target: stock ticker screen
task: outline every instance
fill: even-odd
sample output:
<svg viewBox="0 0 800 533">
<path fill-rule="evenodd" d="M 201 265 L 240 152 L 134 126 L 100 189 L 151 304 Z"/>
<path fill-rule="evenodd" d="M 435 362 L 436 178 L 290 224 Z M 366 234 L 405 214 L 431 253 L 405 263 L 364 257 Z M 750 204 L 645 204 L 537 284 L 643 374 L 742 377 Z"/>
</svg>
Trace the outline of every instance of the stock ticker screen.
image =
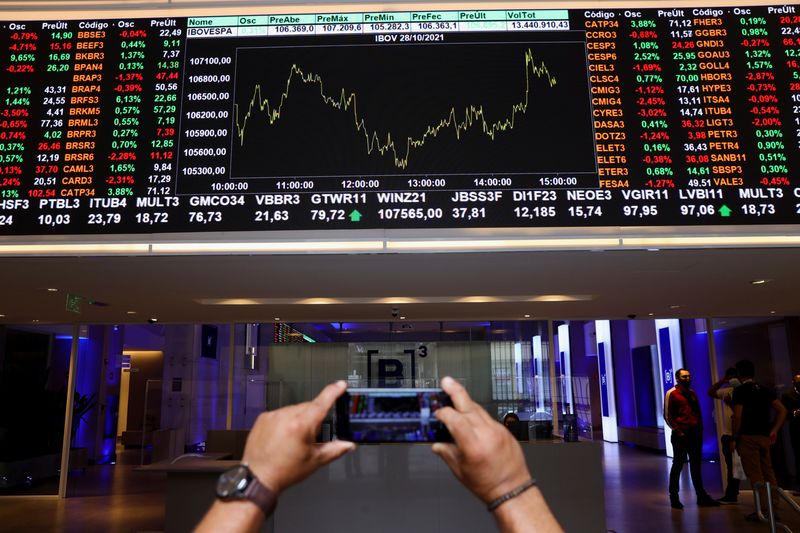
<svg viewBox="0 0 800 533">
<path fill-rule="evenodd" d="M 388 228 L 648 226 L 790 224 L 800 222 L 800 18 L 794 5 L 777 6 L 625 9 L 358 12 L 87 20 L 7 21 L 0 23 L 0 235 L 19 235 Z"/>
</svg>

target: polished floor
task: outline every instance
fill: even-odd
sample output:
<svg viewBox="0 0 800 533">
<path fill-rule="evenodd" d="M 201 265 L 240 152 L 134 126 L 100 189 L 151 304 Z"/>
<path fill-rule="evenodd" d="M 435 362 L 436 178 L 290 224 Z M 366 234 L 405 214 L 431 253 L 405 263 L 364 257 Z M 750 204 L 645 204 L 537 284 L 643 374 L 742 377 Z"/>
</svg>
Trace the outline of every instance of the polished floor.
<svg viewBox="0 0 800 533">
<path fill-rule="evenodd" d="M 681 481 L 681 499 L 685 506 L 684 510 L 673 510 L 669 505 L 667 486 L 671 460 L 662 455 L 622 445 L 604 443 L 606 520 L 608 530 L 621 533 L 644 532 L 648 533 L 743 532 L 759 532 L 770 531 L 766 524 L 748 522 L 743 517 L 755 510 L 752 491 L 741 491 L 738 505 L 727 505 L 715 508 L 699 508 L 696 504 L 694 491 L 691 484 L 687 465 L 684 469 Z M 715 463 L 703 463 L 703 476 L 705 487 L 708 493 L 717 498 L 722 496 L 720 465 Z M 800 532 L 800 516 L 784 505 L 781 511 L 781 519 L 795 532 Z"/>
<path fill-rule="evenodd" d="M 64 500 L 33 498 L 0 499 L 0 532 L 130 533 L 164 531 L 164 498 L 165 480 L 158 475 L 135 472 L 133 468 L 139 459 L 138 452 L 120 452 L 118 465 L 91 466 L 86 472 L 73 475 L 70 480 L 70 498 Z M 686 468 L 684 473 L 681 496 L 686 507 L 681 512 L 670 508 L 666 490 L 670 461 L 664 456 L 626 446 L 604 443 L 606 481 L 605 485 L 607 530 L 619 533 L 765 532 L 769 530 L 766 525 L 744 521 L 744 515 L 753 511 L 752 493 L 746 491 L 740 494 L 740 504 L 716 508 L 697 508 Z M 720 496 L 719 465 L 707 462 L 703 467 L 707 490 L 715 497 Z M 790 512 L 785 505 L 781 517 L 793 532 L 800 532 L 800 516 Z"/>
<path fill-rule="evenodd" d="M 17 498 L 0 500 L 0 532 L 43 532 L 88 533 L 101 532 L 116 533 L 151 532 L 164 531 L 164 502 L 165 480 L 163 475 L 144 473 L 133 471 L 141 459 L 138 451 L 123 451 L 119 449 L 117 465 L 96 465 L 70 475 L 68 486 L 69 498 L 63 500 L 39 497 L 31 498 Z"/>
</svg>

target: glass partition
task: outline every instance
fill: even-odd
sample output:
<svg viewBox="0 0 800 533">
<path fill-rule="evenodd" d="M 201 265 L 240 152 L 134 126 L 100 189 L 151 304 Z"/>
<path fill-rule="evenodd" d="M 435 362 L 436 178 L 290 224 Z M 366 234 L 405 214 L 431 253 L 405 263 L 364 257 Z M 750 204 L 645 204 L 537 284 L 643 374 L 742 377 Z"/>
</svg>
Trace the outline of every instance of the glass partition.
<svg viewBox="0 0 800 533">
<path fill-rule="evenodd" d="M 710 352 L 706 319 L 583 321 L 540 322 L 410 322 L 370 323 L 90 326 L 81 328 L 78 343 L 73 424 L 68 434 L 70 486 L 80 488 L 85 470 L 97 464 L 113 465 L 122 452 L 139 464 L 170 460 L 182 454 L 200 452 L 239 459 L 247 434 L 260 413 L 311 399 L 327 384 L 343 378 L 352 387 L 437 387 L 442 376 L 450 375 L 465 385 L 474 399 L 500 422 L 511 412 L 520 422 L 514 433 L 521 438 L 601 439 L 605 434 L 601 388 L 604 375 L 615 374 L 606 391 L 606 402 L 615 401 L 619 440 L 663 450 L 662 391 L 675 368 L 686 365 L 695 375 L 695 389 L 701 392 L 741 358 L 751 358 L 757 365 L 757 379 L 780 395 L 790 390 L 792 373 L 800 368 L 800 320 L 772 316 L 756 318 L 719 318 L 712 321 L 716 352 Z M 0 328 L 0 495 L 57 494 L 64 426 L 72 326 L 5 327 Z M 780 479 L 795 483 L 798 466 L 787 430 L 773 450 Z M 709 422 L 703 447 L 707 457 L 715 457 L 717 435 Z M 599 365 L 601 328 L 606 359 L 604 374 Z M 678 332 L 668 348 L 660 334 L 666 330 Z M 702 395 L 704 416 L 717 408 Z M 331 419 L 319 438 L 329 438 Z"/>
<path fill-rule="evenodd" d="M 755 381 L 770 389 L 778 400 L 785 395 L 791 396 L 793 389 L 792 379 L 794 374 L 800 371 L 800 318 L 773 316 L 766 317 L 732 317 L 714 318 L 711 322 L 717 358 L 717 375 L 710 378 L 715 381 L 721 378 L 727 369 L 735 366 L 736 362 L 742 359 L 749 359 L 755 364 Z M 780 487 L 793 489 L 800 488 L 798 457 L 800 453 L 800 439 L 792 440 L 792 434 L 796 428 L 790 413 L 789 418 L 771 451 L 772 462 Z M 693 325 L 697 336 L 707 338 L 706 324 L 704 320 Z"/>
<path fill-rule="evenodd" d="M 267 369 L 265 376 L 248 375 L 242 378 L 239 386 L 245 390 L 247 421 L 251 422 L 264 407 L 269 410 L 310 399 L 326 384 L 339 379 L 346 379 L 350 387 L 438 387 L 440 378 L 450 375 L 464 384 L 475 401 L 481 405 L 496 419 L 501 420 L 509 413 L 515 413 L 526 426 L 533 420 L 550 429 L 542 434 L 552 435 L 553 405 L 563 405 L 566 395 L 555 390 L 569 391 L 569 408 L 564 414 L 576 415 L 570 378 L 552 375 L 557 381 L 552 381 L 546 322 L 488 323 L 412 323 L 389 327 L 372 324 L 293 324 L 276 327 L 271 343 L 258 348 L 260 359 Z M 404 334 L 396 333 L 402 325 L 408 326 Z M 321 331 L 327 332 L 328 341 L 321 335 Z M 583 406 L 592 405 L 587 398 Z M 337 342 L 344 338 L 352 342 Z"/>
<path fill-rule="evenodd" d="M 0 495 L 58 495 L 64 430 L 71 341 L 57 339 L 51 332 L 16 326 L 0 326 Z"/>
</svg>

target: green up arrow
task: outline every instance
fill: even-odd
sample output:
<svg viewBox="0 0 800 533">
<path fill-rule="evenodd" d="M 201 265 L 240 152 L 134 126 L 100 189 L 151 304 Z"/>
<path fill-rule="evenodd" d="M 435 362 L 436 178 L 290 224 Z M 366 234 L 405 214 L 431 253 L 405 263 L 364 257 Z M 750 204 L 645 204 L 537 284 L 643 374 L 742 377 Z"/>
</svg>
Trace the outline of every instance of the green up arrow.
<svg viewBox="0 0 800 533">
<path fill-rule="evenodd" d="M 350 220 L 353 222 L 359 222 L 363 215 L 357 210 L 353 210 L 349 215 Z"/>
<path fill-rule="evenodd" d="M 729 217 L 732 211 L 728 206 L 724 205 L 723 205 L 719 208 L 719 212 L 722 217 Z"/>
</svg>

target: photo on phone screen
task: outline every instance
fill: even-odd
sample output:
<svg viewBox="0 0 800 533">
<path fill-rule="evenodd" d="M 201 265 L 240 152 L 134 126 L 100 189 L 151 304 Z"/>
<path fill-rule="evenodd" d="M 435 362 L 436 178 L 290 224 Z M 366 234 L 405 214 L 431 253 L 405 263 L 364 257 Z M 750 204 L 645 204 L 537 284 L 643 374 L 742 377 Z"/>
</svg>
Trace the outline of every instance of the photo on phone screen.
<svg viewBox="0 0 800 533">
<path fill-rule="evenodd" d="M 436 412 L 440 407 L 452 405 L 449 396 L 441 389 L 383 388 L 385 389 L 350 389 L 336 401 L 336 429 L 338 438 L 360 443 L 401 442 L 450 442 L 452 439 L 446 427 L 436 417 Z"/>
</svg>

